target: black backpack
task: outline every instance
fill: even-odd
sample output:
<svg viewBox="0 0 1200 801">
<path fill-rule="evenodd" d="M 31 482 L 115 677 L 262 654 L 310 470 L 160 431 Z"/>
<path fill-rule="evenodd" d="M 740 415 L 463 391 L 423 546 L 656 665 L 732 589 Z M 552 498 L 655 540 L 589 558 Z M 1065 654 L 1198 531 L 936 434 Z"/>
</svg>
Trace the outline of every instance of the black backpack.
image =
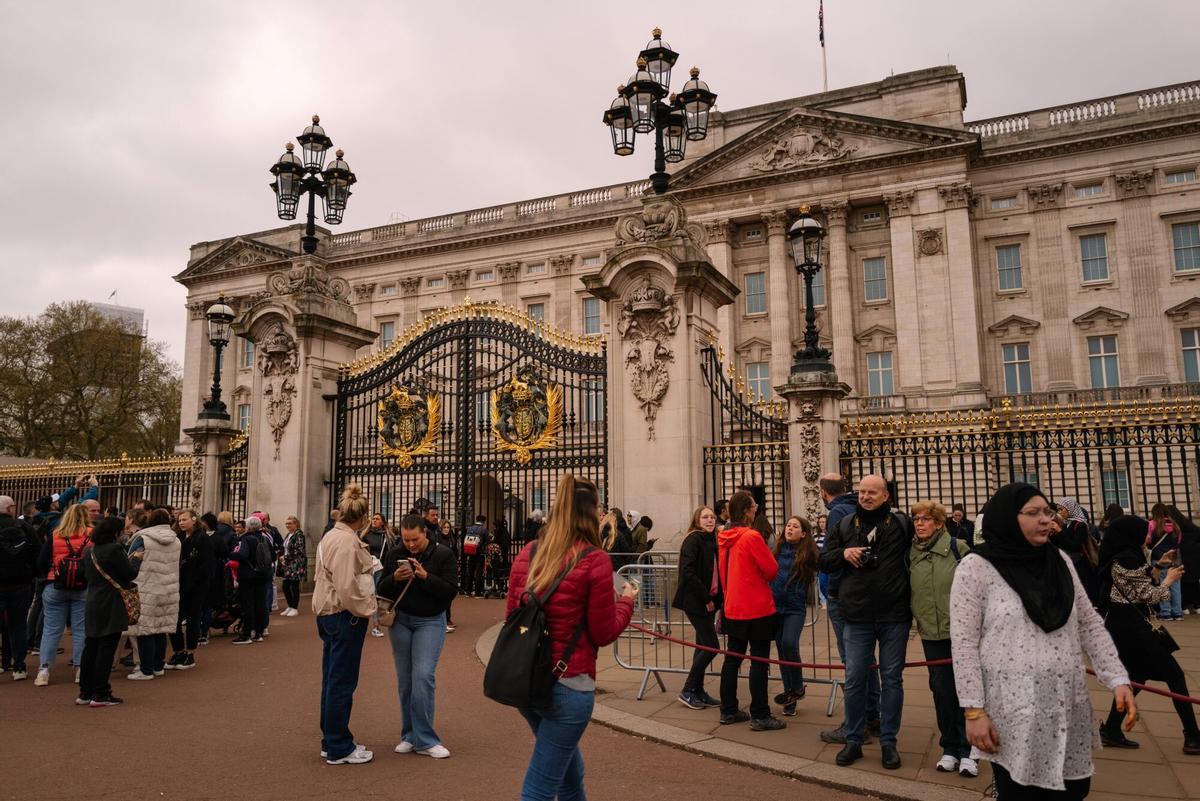
<svg viewBox="0 0 1200 801">
<path fill-rule="evenodd" d="M 69 538 L 65 538 L 67 553 L 56 565 L 53 586 L 59 590 L 76 591 L 85 589 L 87 585 L 83 564 L 83 551 L 90 541 L 86 537 L 77 552 L 73 549 Z"/>
<path fill-rule="evenodd" d="M 269 534 L 263 533 L 253 534 L 258 540 L 254 548 L 248 553 L 248 566 L 260 577 L 266 577 L 270 576 L 270 570 L 275 561 L 275 549 Z"/>
<path fill-rule="evenodd" d="M 0 586 L 12 584 L 25 584 L 29 582 L 32 562 L 31 553 L 35 546 L 31 538 L 18 528 L 11 528 L 0 532 Z"/>
<path fill-rule="evenodd" d="M 587 548 L 569 564 L 540 597 L 528 592 L 523 592 L 519 604 L 508 617 L 497 637 L 485 672 L 483 689 L 486 697 L 503 704 L 523 708 L 544 709 L 552 706 L 554 685 L 564 671 L 582 635 L 586 620 L 586 613 L 576 628 L 560 660 L 556 664 L 552 660 L 552 643 L 544 606 L 565 578 L 594 548 Z M 531 563 L 537 547 L 535 542 L 530 554 Z"/>
</svg>

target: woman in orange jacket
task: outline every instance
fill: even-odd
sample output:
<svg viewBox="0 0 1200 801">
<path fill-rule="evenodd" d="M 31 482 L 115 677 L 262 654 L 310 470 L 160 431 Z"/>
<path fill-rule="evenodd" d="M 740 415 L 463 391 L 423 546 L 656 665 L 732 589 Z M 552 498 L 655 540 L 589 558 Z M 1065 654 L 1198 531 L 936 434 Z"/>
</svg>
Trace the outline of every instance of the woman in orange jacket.
<svg viewBox="0 0 1200 801">
<path fill-rule="evenodd" d="M 757 512 L 757 505 L 749 492 L 739 491 L 730 499 L 729 508 L 731 525 L 718 536 L 718 568 L 724 593 L 722 612 L 723 633 L 727 635 L 728 650 L 757 657 L 769 657 L 777 622 L 771 583 L 777 574 L 777 562 L 762 536 L 750 526 Z M 781 730 L 787 724 L 772 715 L 768 700 L 767 663 L 751 662 L 749 679 L 751 698 L 749 713 L 738 708 L 737 683 L 743 657 L 727 655 L 722 666 L 720 688 L 721 707 L 720 724 L 732 724 L 749 720 L 753 731 Z"/>
</svg>

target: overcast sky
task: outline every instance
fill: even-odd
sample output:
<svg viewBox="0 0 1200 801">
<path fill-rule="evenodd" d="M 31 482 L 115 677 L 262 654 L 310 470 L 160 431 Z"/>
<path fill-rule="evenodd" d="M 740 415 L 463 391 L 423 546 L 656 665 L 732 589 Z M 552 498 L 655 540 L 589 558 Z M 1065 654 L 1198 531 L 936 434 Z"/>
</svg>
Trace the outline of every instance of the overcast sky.
<svg viewBox="0 0 1200 801">
<path fill-rule="evenodd" d="M 161 2 L 0 0 L 0 83 L 4 88 L 0 206 L 0 315 L 36 314 L 47 302 L 85 298 L 103 301 L 115 290 L 117 302 L 146 309 L 152 337 L 167 341 L 175 358 L 182 359 L 185 290 L 170 279 L 185 266 L 190 244 L 276 226 L 268 168 L 315 111 L 359 177 L 341 231 L 386 224 L 394 212 L 415 218 L 641 178 L 651 171 L 651 153 L 614 157 L 600 117 L 656 24 L 681 56 L 679 67 L 698 65 L 726 110 L 816 92 L 821 89 L 816 0 L 692 0 L 686 3 L 464 2 Z M 1113 0 L 1012 0 L 1002 3 L 956 0 L 827 0 L 825 7 L 830 89 L 878 80 L 889 74 L 952 63 L 966 76 L 970 120 L 1200 78 L 1195 46 L 1200 1 L 1180 0 L 1132 3 Z"/>
</svg>

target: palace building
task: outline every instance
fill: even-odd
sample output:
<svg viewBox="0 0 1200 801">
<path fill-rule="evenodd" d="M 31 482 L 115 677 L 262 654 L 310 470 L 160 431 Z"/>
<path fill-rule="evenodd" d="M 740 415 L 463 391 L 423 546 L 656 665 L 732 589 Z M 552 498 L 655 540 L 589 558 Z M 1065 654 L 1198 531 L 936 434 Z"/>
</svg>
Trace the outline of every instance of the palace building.
<svg viewBox="0 0 1200 801">
<path fill-rule="evenodd" d="M 285 504 L 323 521 L 330 495 L 347 479 L 370 475 L 393 515 L 419 495 L 432 495 L 464 518 L 485 507 L 518 523 L 533 508 L 546 508 L 558 473 L 586 463 L 614 504 L 648 513 L 672 530 L 684 525 L 693 507 L 740 484 L 771 484 L 753 471 L 740 479 L 699 448 L 749 443 L 735 417 L 798 458 L 795 425 L 807 406 L 780 412 L 794 351 L 803 346 L 804 293 L 787 248 L 786 230 L 803 204 L 827 227 L 814 300 L 821 343 L 830 349 L 840 386 L 812 416 L 825 425 L 822 455 L 776 495 L 775 510 L 813 506 L 796 486 L 815 470 L 838 465 L 836 432 L 889 419 L 943 419 L 947 431 L 965 431 L 986 412 L 1100 403 L 1164 403 L 1198 394 L 1200 361 L 1200 82 L 1166 87 L 966 122 L 967 79 L 948 65 L 835 91 L 713 113 L 709 131 L 672 170 L 669 200 L 655 205 L 647 181 L 593 188 L 336 234 L 322 231 L 314 258 L 300 255 L 300 224 L 196 244 L 176 280 L 188 288 L 189 321 L 183 383 L 183 427 L 192 430 L 214 367 L 203 313 L 221 295 L 240 316 L 220 374 L 233 426 L 249 433 L 249 505 Z M 1086 481 L 1097 489 L 1084 505 L 1126 499 L 1139 479 L 1114 463 Z M 411 456 L 396 457 L 397 428 L 413 408 L 421 409 Z M 443 450 L 447 460 L 473 455 L 470 469 L 433 468 Z M 288 497 L 279 486 L 297 477 L 306 487 Z M 559 391 L 561 422 L 552 434 L 555 392 Z M 509 410 L 498 427 L 492 398 Z M 196 445 L 197 458 L 215 455 L 214 445 Z"/>
</svg>

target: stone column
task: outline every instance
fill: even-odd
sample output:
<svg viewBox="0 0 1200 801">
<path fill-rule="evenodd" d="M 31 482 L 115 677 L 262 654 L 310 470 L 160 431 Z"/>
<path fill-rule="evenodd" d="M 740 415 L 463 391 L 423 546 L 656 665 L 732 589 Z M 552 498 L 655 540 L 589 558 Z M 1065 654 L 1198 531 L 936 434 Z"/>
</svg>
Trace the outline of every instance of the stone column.
<svg viewBox="0 0 1200 801">
<path fill-rule="evenodd" d="M 828 250 L 826 273 L 826 306 L 829 314 L 832 342 L 832 359 L 838 376 L 856 376 L 857 355 L 854 334 L 853 305 L 850 277 L 849 257 L 847 245 L 846 217 L 848 205 L 844 200 L 822 204 L 827 216 Z"/>
<path fill-rule="evenodd" d="M 1073 364 L 1072 351 L 1073 332 L 1070 327 L 1069 308 L 1068 271 L 1063 260 L 1061 219 L 1062 183 L 1031 186 L 1026 189 L 1030 209 L 1034 214 L 1034 235 L 1031 249 L 1036 251 L 1037 281 L 1033 281 L 1030 265 L 1022 260 L 1022 282 L 1027 291 L 1036 291 L 1035 305 L 1040 308 L 1043 331 L 1040 338 L 1045 345 L 1046 364 L 1057 366 Z M 1044 389 L 1051 391 L 1076 388 L 1072 369 L 1049 372 L 1052 377 Z"/>
<path fill-rule="evenodd" d="M 839 471 L 840 402 L 850 391 L 850 387 L 840 381 L 835 373 L 810 372 L 791 375 L 790 382 L 776 389 L 789 403 L 789 428 L 788 432 L 790 485 L 789 490 L 789 513 L 802 514 L 812 521 L 824 511 L 819 492 L 819 480 L 822 473 Z"/>
<path fill-rule="evenodd" d="M 1131 305 L 1132 339 L 1121 343 L 1135 358 L 1121 360 L 1122 383 L 1127 383 L 1126 376 L 1134 376 L 1138 385 L 1166 383 L 1168 379 L 1163 342 L 1172 342 L 1165 329 L 1163 316 L 1158 307 L 1158 267 L 1154 259 L 1154 244 L 1158 231 L 1149 195 L 1153 188 L 1153 171 L 1136 171 L 1131 173 L 1115 175 L 1120 195 L 1124 200 L 1123 210 L 1129 267 L 1130 287 L 1127 296 Z M 1178 347 L 1178 334 L 1173 341 Z"/>
<path fill-rule="evenodd" d="M 192 442 L 191 508 L 199 513 L 220 511 L 222 507 L 222 457 L 229 449 L 229 442 L 240 433 L 229 421 L 204 420 L 197 420 L 195 425 L 184 430 Z"/>
<path fill-rule="evenodd" d="M 770 375 L 772 383 L 783 380 L 789 375 L 792 358 L 792 346 L 791 307 L 789 301 L 789 272 L 794 270 L 788 257 L 788 246 L 786 235 L 789 218 L 787 212 L 782 210 L 762 214 L 762 220 L 767 229 L 769 270 L 767 289 L 771 339 Z"/>
<path fill-rule="evenodd" d="M 895 311 L 896 331 L 898 348 L 893 357 L 896 380 L 896 394 L 920 394 L 923 390 L 924 380 L 920 349 L 921 338 L 920 307 L 918 297 L 911 206 L 915 198 L 915 191 L 909 190 L 885 196 L 890 218 L 891 250 L 891 283 L 889 290 Z"/>
<path fill-rule="evenodd" d="M 212 303 L 205 300 L 189 300 L 187 304 L 189 315 L 186 331 L 184 369 L 182 379 L 182 385 L 185 389 L 181 401 L 181 443 L 183 443 L 188 423 L 194 420 L 202 407 L 203 398 L 208 396 L 208 390 L 211 383 L 211 362 L 209 362 L 208 381 L 204 381 L 203 370 L 205 348 L 211 353 L 211 346 L 208 342 L 205 312 Z M 187 445 L 177 445 L 177 451 L 182 448 Z"/>
<path fill-rule="evenodd" d="M 965 182 L 937 187 L 944 207 L 945 233 L 944 238 L 949 276 L 949 305 L 944 311 L 950 314 L 952 332 L 950 339 L 955 378 L 958 390 L 982 391 L 982 362 L 980 350 L 980 333 L 977 310 L 975 259 L 973 253 L 969 209 L 973 201 L 970 185 Z"/>
<path fill-rule="evenodd" d="M 729 220 L 718 220 L 703 224 L 708 241 L 707 250 L 711 263 L 723 277 L 733 282 L 733 268 L 732 247 L 729 239 L 731 224 Z M 720 307 L 717 312 L 717 341 L 724 353 L 732 353 L 732 344 L 735 340 L 734 312 L 737 305 L 732 303 Z"/>
</svg>

